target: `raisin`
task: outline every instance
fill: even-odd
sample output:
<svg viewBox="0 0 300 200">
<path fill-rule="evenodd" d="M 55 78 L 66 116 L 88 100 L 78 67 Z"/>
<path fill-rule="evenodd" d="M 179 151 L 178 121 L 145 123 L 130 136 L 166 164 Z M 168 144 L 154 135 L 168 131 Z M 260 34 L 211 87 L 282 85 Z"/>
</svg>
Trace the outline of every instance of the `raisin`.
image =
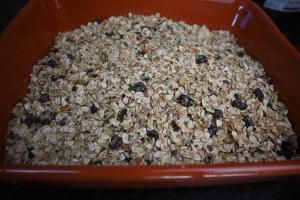
<svg viewBox="0 0 300 200">
<path fill-rule="evenodd" d="M 56 75 L 58 76 L 52 75 L 50 78 L 51 81 L 56 81 L 60 79 L 64 79 L 66 77 L 63 75 Z"/>
<path fill-rule="evenodd" d="M 46 63 L 47 65 L 48 66 L 52 68 L 54 68 L 58 67 L 58 66 L 57 62 L 52 59 L 48 59 Z"/>
<path fill-rule="evenodd" d="M 126 155 L 124 160 L 128 163 L 130 164 L 132 159 L 132 157 L 128 157 Z"/>
<path fill-rule="evenodd" d="M 194 100 L 188 96 L 183 94 L 181 95 L 177 98 L 178 103 L 182 105 L 182 106 L 189 107 L 193 105 L 194 104 Z"/>
<path fill-rule="evenodd" d="M 121 98 L 125 98 L 127 96 L 123 93 L 121 96 Z"/>
<path fill-rule="evenodd" d="M 180 130 L 180 128 L 174 120 L 173 122 L 172 120 L 171 125 L 174 131 L 176 131 L 176 132 Z"/>
<path fill-rule="evenodd" d="M 124 121 L 124 117 L 127 116 L 127 109 L 125 108 L 126 109 L 122 109 L 122 110 L 118 112 L 117 119 L 118 121 L 123 122 Z"/>
<path fill-rule="evenodd" d="M 68 53 L 67 56 L 69 59 L 73 60 L 74 58 L 74 56 L 73 55 Z"/>
<path fill-rule="evenodd" d="M 213 152 L 213 147 L 210 145 L 205 146 L 207 147 L 207 150 L 211 152 L 212 150 Z"/>
<path fill-rule="evenodd" d="M 115 35 L 116 34 L 112 31 L 111 32 L 107 32 L 104 34 L 108 37 L 111 37 Z"/>
<path fill-rule="evenodd" d="M 146 159 L 145 161 L 147 165 L 151 165 L 152 161 L 150 159 Z"/>
<path fill-rule="evenodd" d="M 95 78 L 99 75 L 95 74 L 92 74 L 91 77 L 93 78 Z"/>
<path fill-rule="evenodd" d="M 241 98 L 240 94 L 235 93 L 234 96 L 235 98 L 241 100 Z"/>
<path fill-rule="evenodd" d="M 26 115 L 28 116 L 23 120 L 23 124 L 24 123 L 29 127 L 30 127 L 34 124 L 38 123 L 40 120 L 39 118 L 31 114 Z"/>
<path fill-rule="evenodd" d="M 28 159 L 33 159 L 35 155 L 32 151 L 35 149 L 33 147 L 29 147 L 27 148 L 28 154 Z"/>
<path fill-rule="evenodd" d="M 204 55 L 199 55 L 197 56 L 196 57 L 196 64 L 200 64 L 207 63 L 207 57 Z"/>
<path fill-rule="evenodd" d="M 43 103 L 50 101 L 50 97 L 49 94 L 42 94 L 39 99 L 40 102 Z"/>
<path fill-rule="evenodd" d="M 72 89 L 73 92 L 77 91 L 77 86 L 73 86 Z"/>
<path fill-rule="evenodd" d="M 264 98 L 264 95 L 261 89 L 260 88 L 256 88 L 253 92 L 256 97 L 257 97 L 259 101 L 263 102 Z"/>
<path fill-rule="evenodd" d="M 52 48 L 50 51 L 53 53 L 57 53 L 59 51 L 58 48 Z"/>
<path fill-rule="evenodd" d="M 242 100 L 237 99 L 235 100 L 231 103 L 232 106 L 237 108 L 241 110 L 243 110 L 247 109 L 247 104 L 246 103 L 241 101 Z"/>
<path fill-rule="evenodd" d="M 178 150 L 176 149 L 172 150 L 171 151 L 171 156 L 175 157 L 178 153 Z"/>
<path fill-rule="evenodd" d="M 242 49 L 241 51 L 237 51 L 237 56 L 242 57 L 246 54 L 245 53 Z"/>
<path fill-rule="evenodd" d="M 129 90 L 132 91 L 133 90 L 135 92 L 145 92 L 146 90 L 146 86 L 143 82 L 140 82 L 136 83 L 132 86 L 129 87 Z"/>
<path fill-rule="evenodd" d="M 212 157 L 213 156 L 209 155 L 205 157 L 204 160 L 205 163 L 208 164 L 212 162 Z"/>
<path fill-rule="evenodd" d="M 41 113 L 39 120 L 39 124 L 40 123 L 43 125 L 48 125 L 52 122 L 51 121 L 55 119 L 58 113 L 50 111 L 43 111 L 45 112 Z"/>
<path fill-rule="evenodd" d="M 111 137 L 111 140 L 109 144 L 109 148 L 112 149 L 116 149 L 118 148 L 123 144 L 122 139 L 120 136 L 117 136 L 115 135 Z"/>
<path fill-rule="evenodd" d="M 242 119 L 245 124 L 246 128 L 250 127 L 248 126 L 253 126 L 253 124 L 252 119 L 248 116 L 244 116 L 243 119 Z"/>
<path fill-rule="evenodd" d="M 61 119 L 61 120 L 56 123 L 61 126 L 65 126 L 66 124 L 66 118 L 65 118 Z"/>
<path fill-rule="evenodd" d="M 94 114 L 95 113 L 99 111 L 99 109 L 95 104 L 92 104 L 91 108 L 90 106 L 90 112 Z"/>
<path fill-rule="evenodd" d="M 289 137 L 288 139 L 282 142 L 281 147 L 282 154 L 288 159 L 290 159 L 296 155 L 296 146 L 294 141 L 292 141 Z"/>
<path fill-rule="evenodd" d="M 155 138 L 155 140 L 159 139 L 159 133 L 155 130 L 147 130 L 146 133 L 147 136 L 151 138 Z"/>
<path fill-rule="evenodd" d="M 211 124 L 209 128 L 208 126 L 208 132 L 210 133 L 210 137 L 214 136 L 214 134 L 215 136 L 219 128 L 214 124 Z"/>
<path fill-rule="evenodd" d="M 223 112 L 219 109 L 214 109 L 214 111 L 213 115 L 216 119 L 220 119 L 223 118 Z"/>
</svg>

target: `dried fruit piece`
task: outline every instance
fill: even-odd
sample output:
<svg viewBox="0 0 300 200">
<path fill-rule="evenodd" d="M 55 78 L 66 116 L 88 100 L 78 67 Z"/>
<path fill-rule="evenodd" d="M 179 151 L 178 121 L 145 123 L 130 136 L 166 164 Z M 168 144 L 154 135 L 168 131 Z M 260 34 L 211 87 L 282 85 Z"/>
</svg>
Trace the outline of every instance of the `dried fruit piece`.
<svg viewBox="0 0 300 200">
<path fill-rule="evenodd" d="M 129 86 L 129 90 L 132 91 L 133 90 L 135 92 L 145 92 L 146 90 L 146 86 L 143 82 L 140 82 L 136 83 L 132 86 L 133 85 Z"/>
<path fill-rule="evenodd" d="M 193 105 L 195 101 L 193 99 L 186 95 L 182 94 L 177 98 L 177 102 L 183 106 L 188 107 L 192 106 Z"/>
<path fill-rule="evenodd" d="M 173 122 L 172 120 L 171 125 L 174 131 L 176 131 L 176 132 L 180 130 L 180 128 L 174 120 Z"/>
<path fill-rule="evenodd" d="M 63 75 L 59 75 L 55 76 L 57 75 L 52 75 L 50 78 L 51 81 L 56 81 L 60 79 L 64 79 L 66 77 Z"/>
<path fill-rule="evenodd" d="M 207 63 L 207 57 L 204 55 L 199 55 L 197 56 L 196 57 L 196 64 L 200 64 Z"/>
<path fill-rule="evenodd" d="M 171 156 L 175 157 L 178 153 L 178 150 L 176 149 L 172 150 L 171 151 Z"/>
<path fill-rule="evenodd" d="M 120 147 L 123 143 L 122 142 L 122 138 L 119 136 L 114 135 L 114 136 L 111 137 L 111 140 L 109 144 L 109 148 L 112 149 L 116 149 Z"/>
<path fill-rule="evenodd" d="M 30 159 L 30 160 L 34 158 L 35 155 L 32 151 L 35 149 L 33 147 L 29 147 L 27 148 L 28 154 L 28 159 Z"/>
<path fill-rule="evenodd" d="M 239 50 L 241 51 L 237 51 L 237 56 L 242 57 L 246 54 L 245 53 L 243 50 Z"/>
<path fill-rule="evenodd" d="M 108 37 L 111 37 L 115 35 L 116 34 L 112 31 L 111 32 L 107 32 L 104 34 Z"/>
<path fill-rule="evenodd" d="M 214 109 L 214 111 L 213 115 L 216 119 L 220 119 L 223 118 L 223 114 L 222 110 L 218 109 Z"/>
<path fill-rule="evenodd" d="M 99 111 L 99 106 L 98 108 L 95 104 L 91 104 L 93 105 L 90 107 L 90 112 L 94 114 L 95 113 Z"/>
<path fill-rule="evenodd" d="M 146 133 L 147 136 L 151 138 L 155 138 L 155 140 L 159 139 L 159 133 L 155 130 L 147 130 Z"/>
<path fill-rule="evenodd" d="M 209 128 L 208 126 L 208 132 L 210 133 L 210 137 L 215 136 L 213 135 L 217 135 L 216 134 L 219 129 L 215 124 L 211 124 Z"/>
<path fill-rule="evenodd" d="M 73 86 L 72 89 L 73 92 L 77 91 L 77 86 Z"/>
<path fill-rule="evenodd" d="M 247 108 L 247 104 L 246 103 L 241 101 L 242 100 L 237 99 L 235 100 L 231 103 L 232 106 L 237 108 L 241 110 L 246 110 Z"/>
<path fill-rule="evenodd" d="M 55 119 L 58 113 L 51 111 L 46 111 L 42 112 L 39 118 L 39 123 L 41 123 L 43 125 L 48 125 L 52 122 L 51 121 Z"/>
<path fill-rule="evenodd" d="M 49 94 L 45 93 L 46 94 L 41 94 L 40 98 L 39 99 L 40 102 L 43 103 L 50 101 L 50 97 Z"/>
<path fill-rule="evenodd" d="M 54 68 L 58 67 L 58 66 L 57 62 L 52 59 L 48 59 L 46 63 L 47 65 L 48 66 L 52 68 Z"/>
<path fill-rule="evenodd" d="M 263 102 L 264 98 L 264 95 L 261 89 L 260 88 L 256 88 L 253 92 L 256 97 L 257 97 L 259 101 Z"/>
<path fill-rule="evenodd" d="M 294 136 L 290 136 L 289 138 L 282 142 L 281 147 L 282 154 L 288 159 L 290 159 L 296 155 L 297 144 L 296 143 L 296 137 Z"/>
<path fill-rule="evenodd" d="M 123 109 L 120 111 L 119 112 L 117 116 L 117 120 L 121 122 L 125 121 L 124 120 L 124 117 L 127 116 L 127 109 L 125 109 L 127 108 Z"/>
<path fill-rule="evenodd" d="M 29 127 L 31 127 L 33 124 L 38 123 L 40 122 L 38 121 L 40 121 L 38 117 L 31 114 L 28 114 L 24 120 L 23 119 L 23 123 L 24 123 Z"/>
<path fill-rule="evenodd" d="M 246 128 L 250 127 L 248 126 L 253 126 L 253 123 L 251 118 L 247 115 L 242 117 L 244 118 L 242 119 L 245 124 Z"/>
</svg>

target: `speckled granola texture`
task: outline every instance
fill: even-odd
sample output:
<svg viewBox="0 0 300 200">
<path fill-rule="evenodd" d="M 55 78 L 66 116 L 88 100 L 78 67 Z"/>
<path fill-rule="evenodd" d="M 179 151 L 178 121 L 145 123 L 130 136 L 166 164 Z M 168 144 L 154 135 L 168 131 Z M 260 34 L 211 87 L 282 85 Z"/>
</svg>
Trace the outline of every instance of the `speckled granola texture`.
<svg viewBox="0 0 300 200">
<path fill-rule="evenodd" d="M 144 16 L 129 14 L 128 16 L 112 17 L 106 20 L 91 22 L 73 31 L 59 34 L 49 55 L 39 61 L 33 68 L 28 94 L 12 109 L 13 117 L 9 124 L 6 139 L 6 150 L 5 161 L 11 163 L 65 165 L 153 165 L 274 161 L 289 159 L 297 159 L 296 148 L 296 137 L 287 116 L 288 110 L 278 99 L 277 94 L 265 73 L 260 63 L 251 59 L 242 47 L 237 46 L 234 36 L 227 31 L 211 31 L 204 26 L 190 25 L 183 22 L 175 22 L 158 15 Z"/>
</svg>

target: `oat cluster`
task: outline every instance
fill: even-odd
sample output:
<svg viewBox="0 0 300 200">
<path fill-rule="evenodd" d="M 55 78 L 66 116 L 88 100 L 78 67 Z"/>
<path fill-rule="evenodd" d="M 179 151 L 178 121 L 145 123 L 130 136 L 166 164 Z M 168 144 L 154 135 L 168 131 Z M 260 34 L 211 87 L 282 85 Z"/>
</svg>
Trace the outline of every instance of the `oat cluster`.
<svg viewBox="0 0 300 200">
<path fill-rule="evenodd" d="M 296 158 L 296 136 L 287 117 L 287 109 L 278 99 L 277 94 L 265 73 L 261 64 L 251 59 L 243 49 L 237 45 L 234 36 L 227 31 L 211 31 L 204 26 L 190 25 L 183 22 L 175 22 L 158 15 L 142 16 L 129 14 L 128 16 L 112 17 L 106 20 L 91 22 L 73 31 L 59 34 L 49 55 L 34 65 L 28 94 L 12 109 L 13 117 L 9 124 L 6 139 L 6 162 L 12 163 L 64 165 L 150 165 L 273 161 Z"/>
</svg>

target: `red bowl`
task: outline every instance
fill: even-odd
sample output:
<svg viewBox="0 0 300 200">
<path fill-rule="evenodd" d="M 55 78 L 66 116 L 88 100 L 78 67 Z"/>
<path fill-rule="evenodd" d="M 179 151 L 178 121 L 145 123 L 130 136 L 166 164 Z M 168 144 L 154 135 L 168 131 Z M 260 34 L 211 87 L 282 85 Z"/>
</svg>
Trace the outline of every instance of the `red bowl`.
<svg viewBox="0 0 300 200">
<path fill-rule="evenodd" d="M 33 64 L 48 53 L 58 32 L 68 31 L 95 19 L 103 19 L 115 15 L 125 15 L 129 12 L 148 15 L 158 12 L 163 16 L 177 20 L 182 20 L 188 23 L 205 24 L 211 29 L 225 29 L 231 31 L 238 39 L 239 44 L 244 47 L 251 56 L 263 64 L 267 73 L 271 78 L 279 94 L 280 100 L 288 106 L 290 119 L 296 132 L 300 133 L 300 55 L 287 40 L 263 11 L 251 1 L 245 0 L 229 0 L 207 1 L 188 0 L 184 1 L 178 0 L 127 0 L 119 1 L 115 0 L 107 1 L 93 0 L 87 1 L 75 0 L 71 1 L 63 0 L 58 1 L 46 0 L 30 0 L 0 37 L 0 58 L 1 62 L 0 89 L 2 93 L 0 100 L 1 109 L 0 120 L 0 163 L 0 180 L 7 181 L 27 182 L 45 184 L 93 187 L 168 187 L 193 186 L 262 181 L 290 175 L 300 174 L 300 161 L 269 162 L 263 163 L 220 164 L 202 165 L 153 166 L 105 167 L 81 166 L 44 166 L 12 165 L 3 163 L 5 141 L 4 137 L 12 108 L 28 92 L 29 77 Z"/>
</svg>

